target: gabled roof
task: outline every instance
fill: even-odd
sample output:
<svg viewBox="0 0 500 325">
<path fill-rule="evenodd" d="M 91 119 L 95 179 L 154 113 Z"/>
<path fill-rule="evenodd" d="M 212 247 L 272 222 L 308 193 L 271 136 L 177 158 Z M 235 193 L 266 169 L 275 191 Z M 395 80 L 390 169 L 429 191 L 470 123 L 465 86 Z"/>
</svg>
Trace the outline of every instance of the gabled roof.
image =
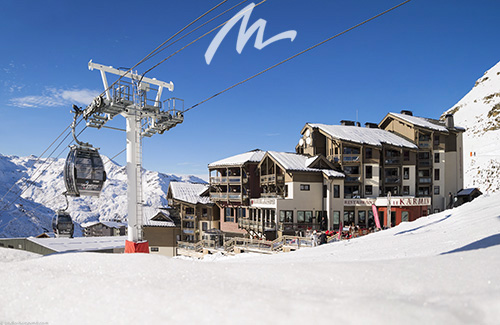
<svg viewBox="0 0 500 325">
<path fill-rule="evenodd" d="M 409 115 L 397 113 L 390 112 L 386 117 L 391 116 L 395 117 L 399 119 L 403 120 L 416 126 L 432 130 L 448 133 L 448 130 L 444 124 L 440 121 L 427 118 L 420 117 Z"/>
<path fill-rule="evenodd" d="M 257 163 L 261 161 L 261 160 L 265 154 L 265 152 L 258 149 L 255 150 L 229 157 L 209 164 L 208 167 L 211 168 L 218 167 L 241 166 L 248 162 L 253 162 Z"/>
<path fill-rule="evenodd" d="M 305 124 L 319 129 L 332 137 L 337 139 L 361 144 L 377 146 L 379 147 L 385 144 L 413 149 L 417 149 L 417 146 L 413 143 L 393 133 L 382 129 L 366 128 L 355 126 L 333 125 L 310 123 Z"/>
<path fill-rule="evenodd" d="M 207 190 L 209 186 L 208 184 L 201 184 L 182 182 L 176 182 L 172 181 L 169 185 L 169 191 L 171 194 L 173 199 L 179 200 L 187 203 L 196 204 L 211 204 L 210 198 L 207 196 L 202 196 Z"/>
<path fill-rule="evenodd" d="M 145 218 L 144 222 L 144 226 L 161 227 L 176 227 L 176 225 L 174 221 L 169 215 L 169 214 L 163 211 L 160 211 L 150 219 Z"/>
<path fill-rule="evenodd" d="M 293 153 L 282 152 L 268 151 L 267 154 L 279 164 L 284 170 L 289 171 L 319 172 L 323 172 L 326 171 L 332 177 L 346 177 L 343 173 L 328 169 L 321 169 L 313 167 L 317 161 L 325 158 L 319 155 L 317 156 L 311 157 L 304 155 Z M 326 160 L 324 161 L 329 164 L 331 164 Z"/>
</svg>

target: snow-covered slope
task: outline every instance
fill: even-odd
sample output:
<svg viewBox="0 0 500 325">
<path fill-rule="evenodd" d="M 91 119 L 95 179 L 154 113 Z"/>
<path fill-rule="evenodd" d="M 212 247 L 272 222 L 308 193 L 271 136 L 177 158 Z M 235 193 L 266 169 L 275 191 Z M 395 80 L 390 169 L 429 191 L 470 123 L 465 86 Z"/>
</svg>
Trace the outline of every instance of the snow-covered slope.
<svg viewBox="0 0 500 325">
<path fill-rule="evenodd" d="M 492 192 L 500 190 L 500 61 L 476 81 L 475 85 L 471 91 L 466 95 L 455 105 L 444 113 L 442 117 L 446 114 L 450 113 L 454 114 L 455 125 L 467 128 L 464 137 L 464 177 L 465 187 L 478 187 L 484 192 L 488 191 Z"/>
<path fill-rule="evenodd" d="M 53 324 L 182 324 L 186 323 L 219 324 L 254 324 L 262 320 L 275 324 L 335 323 L 346 324 L 497 324 L 500 317 L 500 217 L 500 193 L 481 197 L 463 206 L 356 239 L 271 256 L 243 254 L 223 258 L 214 255 L 209 262 L 166 258 L 160 255 L 75 253 L 38 257 L 0 248 L 0 278 L 9 280 L 1 282 L 0 317 L 5 322 L 19 322 L 38 321 Z"/>
<path fill-rule="evenodd" d="M 5 197 L 0 203 L 0 237 L 12 237 L 37 235 L 51 228 L 50 223 L 55 210 L 66 207 L 66 201 L 62 194 L 65 190 L 63 176 L 64 159 L 38 159 L 34 156 L 25 157 L 9 156 L 0 155 L 0 198 Z M 91 197 L 69 198 L 69 210 L 75 222 L 80 223 L 99 220 L 116 220 L 125 221 L 127 214 L 127 202 L 126 193 L 127 187 L 125 167 L 119 165 L 102 155 L 108 178 L 99 198 Z M 146 208 L 144 209 L 146 217 L 150 214 L 155 213 L 157 208 L 167 206 L 166 195 L 170 181 L 205 182 L 195 176 L 179 176 L 144 170 L 143 174 L 144 198 Z M 19 199 L 18 195 L 27 187 L 26 180 L 34 181 L 33 185 L 26 190 Z M 15 200 L 15 204 L 7 204 Z"/>
</svg>

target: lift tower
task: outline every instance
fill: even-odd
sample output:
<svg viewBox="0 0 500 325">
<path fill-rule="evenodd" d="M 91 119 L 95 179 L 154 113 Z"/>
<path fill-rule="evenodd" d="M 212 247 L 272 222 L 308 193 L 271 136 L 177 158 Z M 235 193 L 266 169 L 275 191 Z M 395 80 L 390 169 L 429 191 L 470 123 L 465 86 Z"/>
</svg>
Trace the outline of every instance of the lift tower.
<svg viewBox="0 0 500 325">
<path fill-rule="evenodd" d="M 160 81 L 154 78 L 148 78 L 131 71 L 125 71 L 95 63 L 91 60 L 88 65 L 89 70 L 100 69 L 104 90 L 104 97 L 101 95 L 95 98 L 85 109 L 82 114 L 87 126 L 99 129 L 116 116 L 121 115 L 126 118 L 127 166 L 126 165 L 128 187 L 127 191 L 128 205 L 128 238 L 126 245 L 125 252 L 149 252 L 147 241 L 144 240 L 142 229 L 143 222 L 142 179 L 142 138 L 152 136 L 158 133 L 162 134 L 168 130 L 183 122 L 183 100 L 174 97 L 161 102 L 161 96 L 164 88 L 173 91 L 173 83 Z M 109 87 L 106 73 L 110 73 L 121 77 Z"/>
</svg>

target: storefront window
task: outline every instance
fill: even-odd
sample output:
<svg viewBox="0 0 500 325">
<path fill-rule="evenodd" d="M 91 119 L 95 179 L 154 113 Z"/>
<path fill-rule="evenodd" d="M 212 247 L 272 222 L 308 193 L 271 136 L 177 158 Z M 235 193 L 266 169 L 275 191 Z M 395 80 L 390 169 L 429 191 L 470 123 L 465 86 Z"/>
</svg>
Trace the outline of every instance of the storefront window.
<svg viewBox="0 0 500 325">
<path fill-rule="evenodd" d="M 409 212 L 407 211 L 402 211 L 402 222 L 408 222 L 409 220 Z"/>
<path fill-rule="evenodd" d="M 313 223 L 313 215 L 312 211 L 305 211 L 305 222 L 308 223 Z"/>
<path fill-rule="evenodd" d="M 305 221 L 305 211 L 298 211 L 297 214 L 297 222 L 300 223 L 304 223 Z"/>
<path fill-rule="evenodd" d="M 358 211 L 358 225 L 364 228 L 365 226 L 366 228 L 366 211 Z"/>
<path fill-rule="evenodd" d="M 340 225 L 340 211 L 333 211 L 333 227 L 334 229 L 338 229 Z"/>
</svg>

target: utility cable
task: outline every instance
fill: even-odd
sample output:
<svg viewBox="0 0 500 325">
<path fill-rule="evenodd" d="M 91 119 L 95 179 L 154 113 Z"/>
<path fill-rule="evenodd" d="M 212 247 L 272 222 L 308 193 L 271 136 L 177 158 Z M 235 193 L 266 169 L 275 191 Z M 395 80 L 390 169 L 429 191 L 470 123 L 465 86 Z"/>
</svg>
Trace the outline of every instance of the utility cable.
<svg viewBox="0 0 500 325">
<path fill-rule="evenodd" d="M 262 71 L 252 76 L 229 87 L 219 92 L 196 104 L 183 111 L 183 113 L 187 112 L 212 99 L 252 79 L 278 66 L 299 56 L 323 44 L 336 38 L 377 18 L 393 10 L 402 6 L 411 1 L 412 0 L 407 0 L 366 20 L 356 25 L 322 41 L 282 61 L 277 63 Z"/>
</svg>

